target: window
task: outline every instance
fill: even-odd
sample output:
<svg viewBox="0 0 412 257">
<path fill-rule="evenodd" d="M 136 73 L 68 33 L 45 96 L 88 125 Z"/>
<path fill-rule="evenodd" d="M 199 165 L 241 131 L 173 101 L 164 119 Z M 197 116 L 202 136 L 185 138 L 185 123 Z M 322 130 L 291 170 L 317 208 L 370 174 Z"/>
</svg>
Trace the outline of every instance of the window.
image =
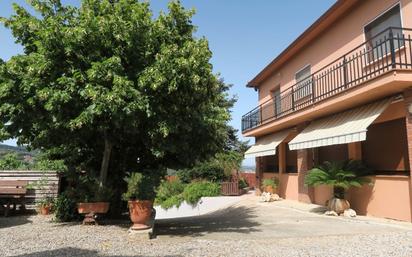
<svg viewBox="0 0 412 257">
<path fill-rule="evenodd" d="M 311 67 L 312 66 L 308 65 L 302 69 L 295 74 L 295 79 L 297 83 L 295 88 L 294 95 L 295 100 L 299 100 L 306 97 L 307 96 L 311 95 L 312 91 L 312 82 L 311 71 Z"/>
<path fill-rule="evenodd" d="M 366 165 L 377 175 L 400 175 L 409 174 L 410 166 L 409 168 L 407 137 L 405 119 L 398 119 L 389 121 L 381 123 L 373 124 L 368 128 L 366 140 L 362 142 L 362 158 Z"/>
<path fill-rule="evenodd" d="M 390 47 L 389 36 L 390 30 L 387 28 L 394 27 L 398 29 L 392 29 L 393 37 L 395 38 L 394 43 L 395 50 L 404 44 L 403 40 L 397 40 L 402 38 L 402 30 L 398 28 L 402 27 L 401 20 L 400 11 L 400 7 L 401 6 L 397 5 L 392 8 L 367 25 L 364 29 L 365 33 L 365 37 L 367 41 L 368 60 L 371 61 L 375 60 L 389 53 L 390 53 Z"/>
<path fill-rule="evenodd" d="M 262 159 L 263 172 L 266 173 L 279 173 L 278 159 L 278 155 L 272 155 L 268 156 L 263 156 Z"/>
<path fill-rule="evenodd" d="M 280 86 L 278 86 L 278 88 L 276 90 L 272 91 L 272 96 L 274 105 L 274 109 L 275 117 L 279 116 L 281 113 L 281 99 L 280 90 Z"/>
</svg>

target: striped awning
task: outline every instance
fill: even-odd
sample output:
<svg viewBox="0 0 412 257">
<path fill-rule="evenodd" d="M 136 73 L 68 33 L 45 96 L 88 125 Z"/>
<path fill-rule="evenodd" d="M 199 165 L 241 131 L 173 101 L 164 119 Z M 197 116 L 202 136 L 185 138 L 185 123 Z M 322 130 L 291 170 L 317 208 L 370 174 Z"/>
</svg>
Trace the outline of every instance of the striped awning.
<svg viewBox="0 0 412 257">
<path fill-rule="evenodd" d="M 311 148 L 340 144 L 344 144 L 366 140 L 366 134 L 368 126 L 387 108 L 392 101 L 392 98 L 389 98 L 340 113 L 318 120 L 314 121 L 291 141 L 289 143 L 289 149 L 293 150 Z"/>
<path fill-rule="evenodd" d="M 256 143 L 252 146 L 245 152 L 245 158 L 258 157 L 272 155 L 276 155 L 276 147 L 288 136 L 290 131 L 288 130 L 284 130 L 286 131 L 282 131 L 265 136 L 257 139 Z"/>
</svg>

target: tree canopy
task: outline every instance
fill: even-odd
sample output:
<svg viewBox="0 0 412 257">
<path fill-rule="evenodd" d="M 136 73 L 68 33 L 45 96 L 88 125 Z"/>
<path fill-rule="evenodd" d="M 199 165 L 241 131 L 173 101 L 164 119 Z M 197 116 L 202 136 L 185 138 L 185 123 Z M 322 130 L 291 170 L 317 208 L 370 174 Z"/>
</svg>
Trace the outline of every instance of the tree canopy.
<svg viewBox="0 0 412 257">
<path fill-rule="evenodd" d="M 206 39 L 194 37 L 196 28 L 191 21 L 194 10 L 185 10 L 178 0 L 169 3 L 167 12 L 154 17 L 148 2 L 132 0 L 83 0 L 80 8 L 62 5 L 60 0 L 29 0 L 28 2 L 38 14 L 33 15 L 22 7 L 14 4 L 15 13 L 10 17 L 1 19 L 5 26 L 11 30 L 17 42 L 24 46 L 24 53 L 0 63 L 0 139 L 17 138 L 19 144 L 46 151 L 51 157 L 64 159 L 68 166 L 100 174 L 100 182 L 105 184 L 108 171 L 111 176 L 133 170 L 159 170 L 165 167 L 176 168 L 189 166 L 215 155 L 230 141 L 227 123 L 230 118 L 229 108 L 234 104 L 227 94 L 228 86 L 213 72 L 210 60 L 212 55 Z"/>
</svg>

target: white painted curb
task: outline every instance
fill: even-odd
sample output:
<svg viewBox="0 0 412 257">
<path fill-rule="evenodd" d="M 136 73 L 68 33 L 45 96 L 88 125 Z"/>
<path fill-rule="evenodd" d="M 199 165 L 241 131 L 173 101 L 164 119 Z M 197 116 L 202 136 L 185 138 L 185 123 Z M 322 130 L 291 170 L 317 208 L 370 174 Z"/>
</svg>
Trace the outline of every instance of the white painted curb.
<svg viewBox="0 0 412 257">
<path fill-rule="evenodd" d="M 184 201 L 179 208 L 173 207 L 167 210 L 164 209 L 159 206 L 155 206 L 156 212 L 156 220 L 166 219 L 186 217 L 197 216 L 206 214 L 212 212 L 216 211 L 234 204 L 241 200 L 241 196 L 219 196 L 217 197 L 202 197 L 198 204 L 195 206 L 190 205 Z"/>
</svg>

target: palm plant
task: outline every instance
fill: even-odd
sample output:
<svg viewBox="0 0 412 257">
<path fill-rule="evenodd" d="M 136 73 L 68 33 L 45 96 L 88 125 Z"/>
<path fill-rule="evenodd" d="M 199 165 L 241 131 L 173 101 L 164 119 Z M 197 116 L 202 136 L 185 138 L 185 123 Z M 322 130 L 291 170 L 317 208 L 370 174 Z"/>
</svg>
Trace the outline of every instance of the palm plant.
<svg viewBox="0 0 412 257">
<path fill-rule="evenodd" d="M 346 161 L 326 161 L 322 164 L 310 170 L 305 179 L 305 184 L 309 186 L 328 185 L 333 186 L 334 197 L 335 197 L 343 200 L 345 191 L 351 187 L 360 187 L 364 184 L 371 183 L 370 179 L 365 177 L 364 176 L 369 174 L 369 170 L 363 165 L 361 161 L 355 160 L 348 160 Z"/>
</svg>

